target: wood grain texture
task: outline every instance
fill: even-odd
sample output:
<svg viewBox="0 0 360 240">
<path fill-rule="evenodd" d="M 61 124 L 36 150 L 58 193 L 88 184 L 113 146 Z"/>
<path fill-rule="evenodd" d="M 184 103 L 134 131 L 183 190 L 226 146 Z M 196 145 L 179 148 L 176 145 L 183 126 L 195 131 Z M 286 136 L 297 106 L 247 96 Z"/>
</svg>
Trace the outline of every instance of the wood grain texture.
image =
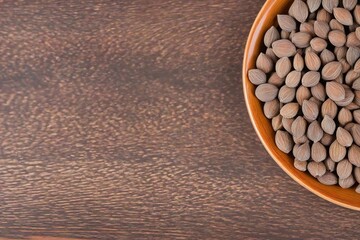
<svg viewBox="0 0 360 240">
<path fill-rule="evenodd" d="M 241 88 L 241 67 L 244 44 L 251 25 L 263 2 L 258 0 L 193 1 L 157 0 L 111 1 L 5 0 L 0 3 L 0 176 L 0 238 L 54 238 L 117 239 L 266 239 L 330 238 L 352 239 L 359 235 L 360 213 L 336 206 L 317 197 L 294 182 L 280 169 L 263 148 L 252 127 L 246 110 Z"/>
</svg>

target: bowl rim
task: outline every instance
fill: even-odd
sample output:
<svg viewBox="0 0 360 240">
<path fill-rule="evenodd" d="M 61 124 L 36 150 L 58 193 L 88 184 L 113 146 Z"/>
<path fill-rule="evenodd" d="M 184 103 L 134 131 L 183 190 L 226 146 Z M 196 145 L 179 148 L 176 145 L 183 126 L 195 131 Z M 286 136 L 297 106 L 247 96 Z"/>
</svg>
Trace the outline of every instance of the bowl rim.
<svg viewBox="0 0 360 240">
<path fill-rule="evenodd" d="M 247 91 L 247 86 L 251 84 L 249 80 L 247 75 L 249 58 L 251 50 L 253 50 L 256 45 L 255 41 L 250 41 L 257 35 L 261 32 L 260 26 L 266 19 L 266 14 L 272 9 L 273 5 L 278 4 L 276 0 L 266 0 L 261 9 L 257 15 L 253 23 L 249 33 L 245 47 L 243 58 L 242 71 L 242 82 L 243 92 L 245 100 L 247 111 L 249 115 L 252 125 L 263 146 L 275 162 L 280 166 L 283 171 L 299 184 L 314 194 L 330 202 L 349 209 L 360 211 L 360 207 L 354 206 L 322 193 L 317 188 L 307 184 L 301 179 L 291 172 L 276 155 L 274 150 L 270 148 L 270 145 L 266 142 L 259 129 L 259 127 L 255 119 L 255 112 L 250 110 L 253 108 L 250 106 L 249 91 Z"/>
</svg>

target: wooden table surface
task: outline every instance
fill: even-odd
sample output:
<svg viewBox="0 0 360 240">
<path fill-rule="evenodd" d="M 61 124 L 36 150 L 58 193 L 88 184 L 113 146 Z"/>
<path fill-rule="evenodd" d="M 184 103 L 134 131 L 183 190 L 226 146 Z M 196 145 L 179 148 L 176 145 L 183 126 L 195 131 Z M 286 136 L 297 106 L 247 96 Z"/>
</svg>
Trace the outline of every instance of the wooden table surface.
<svg viewBox="0 0 360 240">
<path fill-rule="evenodd" d="M 339 207 L 317 197 L 290 179 L 269 156 L 258 139 L 248 117 L 242 93 L 241 65 L 244 47 L 249 29 L 264 0 L 208 0 L 204 1 L 156 0 L 65 0 L 2 0 L 0 6 L 0 239 L 64 239 L 298 239 L 302 238 L 323 239 L 354 239 L 360 235 L 360 213 Z"/>
</svg>

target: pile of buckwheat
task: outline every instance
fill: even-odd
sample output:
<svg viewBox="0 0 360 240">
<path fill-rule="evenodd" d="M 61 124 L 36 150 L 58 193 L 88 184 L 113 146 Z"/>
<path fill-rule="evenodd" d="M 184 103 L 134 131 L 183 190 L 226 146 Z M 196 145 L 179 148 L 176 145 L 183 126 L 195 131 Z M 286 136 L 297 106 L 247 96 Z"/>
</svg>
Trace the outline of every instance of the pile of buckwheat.
<svg viewBox="0 0 360 240">
<path fill-rule="evenodd" d="M 265 116 L 270 119 L 275 132 L 275 143 L 282 152 L 292 154 L 294 158 L 294 167 L 301 171 L 307 171 L 321 183 L 327 185 L 338 185 L 344 188 L 349 188 L 357 184 L 355 191 L 360 193 L 360 63 L 360 7 L 357 0 L 294 0 L 287 14 L 277 14 L 278 27 L 273 26 L 267 30 L 264 36 L 264 52 L 260 53 L 256 60 L 256 68 L 248 71 L 248 77 L 252 84 L 256 85 L 255 95 L 263 103 L 263 111 Z"/>
</svg>

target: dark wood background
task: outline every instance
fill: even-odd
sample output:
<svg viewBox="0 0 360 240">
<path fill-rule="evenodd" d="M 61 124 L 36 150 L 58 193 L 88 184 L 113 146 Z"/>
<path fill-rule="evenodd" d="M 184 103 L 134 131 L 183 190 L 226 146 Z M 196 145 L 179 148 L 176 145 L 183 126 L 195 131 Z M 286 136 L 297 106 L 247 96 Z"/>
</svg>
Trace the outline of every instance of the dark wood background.
<svg viewBox="0 0 360 240">
<path fill-rule="evenodd" d="M 297 239 L 303 238 L 353 239 L 359 236 L 360 213 L 339 207 L 319 198 L 298 185 L 279 168 L 263 148 L 252 127 L 246 110 L 242 92 L 241 75 L 242 56 L 248 32 L 264 0 L 208 0 L 204 1 L 152 0 L 111 1 L 107 0 L 3 0 L 0 7 L 0 238 L 58 239 L 63 238 L 108 239 Z"/>
</svg>

